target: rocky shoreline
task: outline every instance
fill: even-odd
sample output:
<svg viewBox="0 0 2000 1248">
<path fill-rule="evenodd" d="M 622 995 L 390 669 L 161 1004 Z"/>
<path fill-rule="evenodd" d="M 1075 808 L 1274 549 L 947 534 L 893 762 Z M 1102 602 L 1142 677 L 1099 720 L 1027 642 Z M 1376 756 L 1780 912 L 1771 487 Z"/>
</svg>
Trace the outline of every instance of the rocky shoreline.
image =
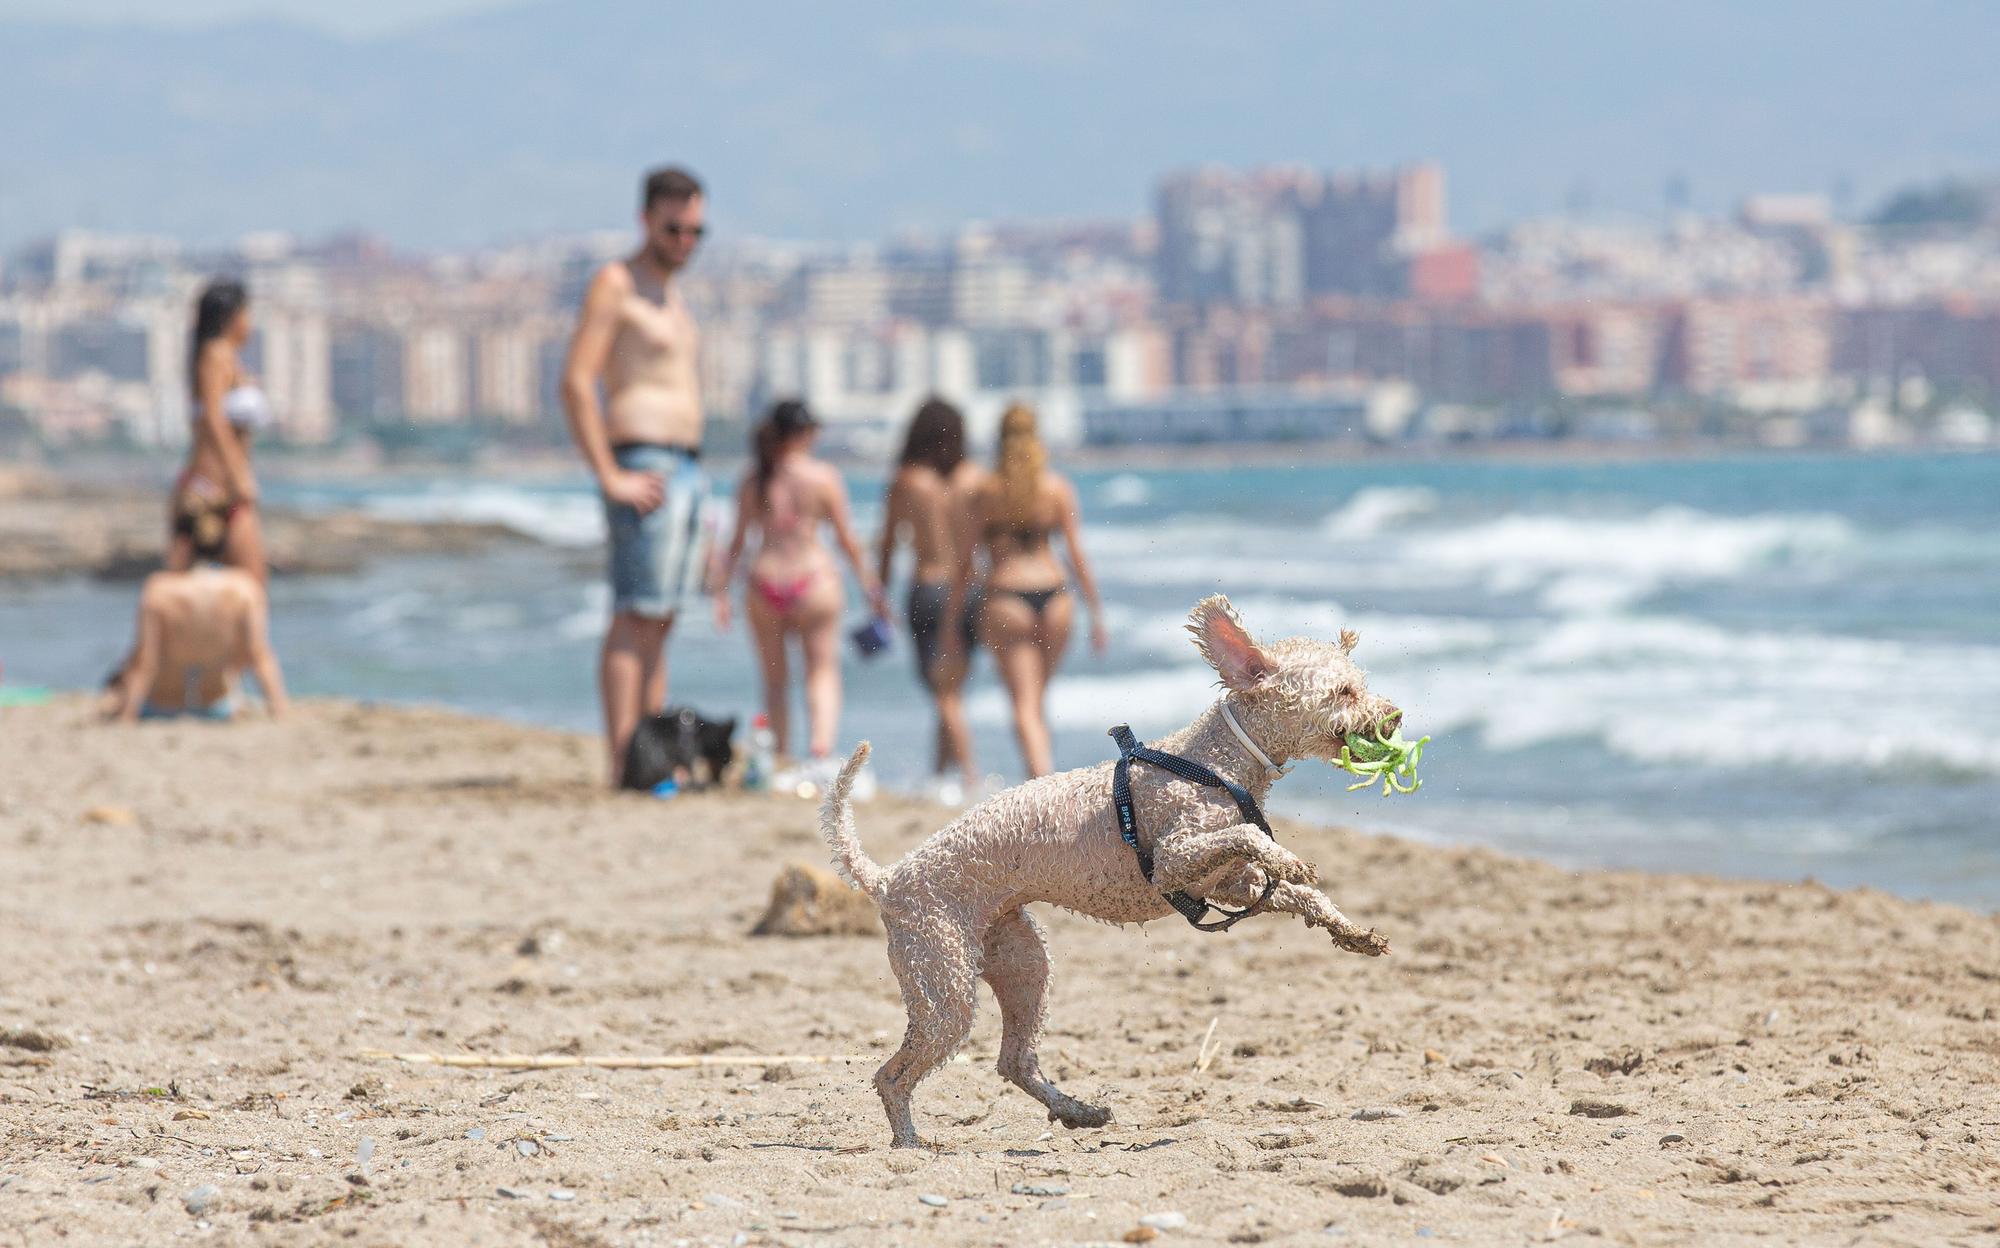
<svg viewBox="0 0 2000 1248">
<path fill-rule="evenodd" d="M 0 584 L 83 576 L 110 581 L 137 581 L 160 566 L 166 539 L 166 501 L 160 493 L 131 486 L 72 481 L 29 470 L 0 468 Z M 273 576 L 348 574 L 381 557 L 435 554 L 466 554 L 533 540 L 501 525 L 457 522 L 413 522 L 384 519 L 355 512 L 307 512 L 266 507 L 262 514 Z"/>
</svg>

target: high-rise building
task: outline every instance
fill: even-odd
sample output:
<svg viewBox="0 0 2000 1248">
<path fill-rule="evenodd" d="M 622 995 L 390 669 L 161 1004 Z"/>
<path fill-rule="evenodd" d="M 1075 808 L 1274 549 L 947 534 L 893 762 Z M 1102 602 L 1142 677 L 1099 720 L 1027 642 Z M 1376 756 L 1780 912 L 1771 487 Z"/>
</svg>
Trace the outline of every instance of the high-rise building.
<svg viewBox="0 0 2000 1248">
<path fill-rule="evenodd" d="M 396 330 L 380 325 L 361 323 L 340 323 L 330 335 L 330 390 L 333 407 L 342 421 L 365 427 L 400 420 L 404 414 L 404 387 L 405 357 L 402 337 Z"/>
<path fill-rule="evenodd" d="M 1285 168 L 1239 173 L 1207 169 L 1165 178 L 1155 196 L 1160 241 L 1154 270 L 1161 298 L 1169 303 L 1287 308 L 1314 296 L 1343 295 L 1461 299 L 1477 291 L 1476 252 L 1450 240 L 1446 226 L 1443 169 L 1433 164 L 1418 164 L 1383 173 L 1318 174 Z"/>
</svg>

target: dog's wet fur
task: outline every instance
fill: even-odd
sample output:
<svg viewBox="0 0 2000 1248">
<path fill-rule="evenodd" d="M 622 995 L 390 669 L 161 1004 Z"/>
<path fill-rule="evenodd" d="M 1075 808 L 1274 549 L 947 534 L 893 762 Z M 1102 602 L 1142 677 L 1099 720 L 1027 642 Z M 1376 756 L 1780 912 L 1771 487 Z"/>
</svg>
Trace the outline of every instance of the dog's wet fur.
<svg viewBox="0 0 2000 1248">
<path fill-rule="evenodd" d="M 1043 929 L 1024 907 L 1041 901 L 1111 923 L 1141 923 L 1175 914 L 1162 894 L 1176 890 L 1230 906 L 1256 902 L 1268 879 L 1279 881 L 1265 909 L 1298 916 L 1349 951 L 1376 956 L 1389 952 L 1386 939 L 1347 920 L 1315 886 L 1316 870 L 1248 822 L 1228 795 L 1146 766 L 1131 769 L 1141 839 L 1152 850 L 1155 878 L 1149 883 L 1121 835 L 1110 795 L 1112 763 L 1037 778 L 997 795 L 959 816 L 889 869 L 870 861 L 857 839 L 848 792 L 870 749 L 864 742 L 847 761 L 821 809 L 821 827 L 841 874 L 876 903 L 887 931 L 889 957 L 909 1015 L 903 1044 L 874 1077 L 898 1148 L 922 1146 L 910 1108 L 915 1086 L 950 1057 L 970 1032 L 981 977 L 997 996 L 1004 1024 L 998 1071 L 1046 1106 L 1052 1119 L 1072 1128 L 1103 1126 L 1111 1111 L 1073 1099 L 1044 1079 L 1034 1051 L 1044 1023 L 1050 966 Z M 1277 764 L 1306 757 L 1334 761 L 1348 732 L 1371 733 L 1400 716 L 1398 708 L 1371 693 L 1350 656 L 1359 638 L 1345 629 L 1335 642 L 1296 637 L 1261 645 L 1253 640 L 1226 598 L 1215 594 L 1196 605 L 1187 626 L 1198 649 L 1219 674 L 1224 698 L 1248 736 Z M 1187 727 L 1152 744 L 1210 767 L 1263 800 L 1273 777 L 1229 729 L 1217 703 Z"/>
</svg>

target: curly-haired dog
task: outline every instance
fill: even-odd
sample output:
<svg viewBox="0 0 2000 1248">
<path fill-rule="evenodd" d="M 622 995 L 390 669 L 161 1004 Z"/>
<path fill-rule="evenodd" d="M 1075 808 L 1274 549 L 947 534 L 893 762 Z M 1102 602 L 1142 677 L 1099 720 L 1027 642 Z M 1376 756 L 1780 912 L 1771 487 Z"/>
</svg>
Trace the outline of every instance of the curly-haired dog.
<svg viewBox="0 0 2000 1248">
<path fill-rule="evenodd" d="M 1140 842 L 1151 850 L 1155 878 L 1148 882 L 1114 815 L 1111 763 L 1034 779 L 973 807 L 888 870 L 868 859 L 855 834 L 848 791 L 870 748 L 864 742 L 847 762 L 823 804 L 820 825 L 843 875 L 877 904 L 887 929 L 889 957 L 910 1017 L 902 1046 L 874 1076 L 898 1148 L 923 1144 L 911 1120 L 915 1085 L 949 1058 L 970 1032 L 980 977 L 992 986 L 1004 1020 L 998 1072 L 1047 1106 L 1051 1118 L 1071 1128 L 1104 1125 L 1111 1113 L 1067 1096 L 1043 1078 L 1034 1049 L 1044 1022 L 1050 967 L 1043 931 L 1024 906 L 1041 901 L 1113 923 L 1141 923 L 1175 914 L 1164 895 L 1179 889 L 1194 897 L 1242 906 L 1258 902 L 1270 880 L 1277 882 L 1263 908 L 1295 915 L 1329 931 L 1340 948 L 1372 955 L 1387 953 L 1387 940 L 1350 922 L 1314 886 L 1315 870 L 1249 822 L 1229 795 L 1150 767 L 1131 768 Z M 1369 691 L 1349 656 L 1358 638 L 1346 630 L 1334 644 L 1299 637 L 1259 646 L 1225 598 L 1217 594 L 1196 605 L 1187 628 L 1225 687 L 1221 701 L 1156 746 L 1233 779 L 1259 800 L 1290 758 L 1337 758 L 1346 733 L 1373 731 L 1401 712 Z"/>
</svg>

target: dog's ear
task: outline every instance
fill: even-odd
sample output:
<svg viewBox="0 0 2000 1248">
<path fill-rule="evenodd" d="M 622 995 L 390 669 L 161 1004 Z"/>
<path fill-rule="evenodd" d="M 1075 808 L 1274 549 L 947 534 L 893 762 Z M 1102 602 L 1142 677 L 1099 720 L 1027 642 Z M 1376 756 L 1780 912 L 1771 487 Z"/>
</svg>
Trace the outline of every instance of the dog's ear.
<svg viewBox="0 0 2000 1248">
<path fill-rule="evenodd" d="M 1213 595 L 1199 602 L 1191 613 L 1187 627 L 1204 659 L 1217 671 L 1226 687 L 1246 692 L 1276 670 L 1276 665 L 1265 651 L 1251 638 L 1234 609 L 1223 595 Z"/>
<path fill-rule="evenodd" d="M 1340 648 L 1345 652 L 1351 654 L 1358 644 L 1359 638 L 1358 633 L 1351 629 L 1343 628 L 1340 632 L 1338 640 Z"/>
</svg>

